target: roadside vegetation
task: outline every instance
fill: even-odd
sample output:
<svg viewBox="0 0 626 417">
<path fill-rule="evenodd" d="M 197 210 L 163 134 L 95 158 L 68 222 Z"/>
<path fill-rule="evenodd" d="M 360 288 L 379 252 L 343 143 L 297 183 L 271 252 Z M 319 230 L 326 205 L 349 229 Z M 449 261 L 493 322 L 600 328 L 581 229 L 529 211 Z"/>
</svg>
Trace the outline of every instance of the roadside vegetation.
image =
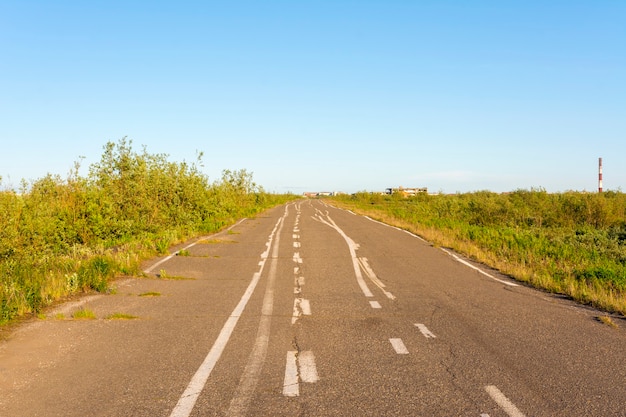
<svg viewBox="0 0 626 417">
<path fill-rule="evenodd" d="M 421 194 L 407 198 L 397 195 L 385 195 L 362 193 L 333 197 L 335 204 L 414 232 L 436 245 L 451 248 L 517 279 L 548 291 L 566 295 L 578 301 L 607 311 L 626 315 L 626 194 L 619 192 L 590 193 L 572 192 L 552 194 L 539 190 L 519 190 L 504 194 L 481 192 L 450 195 L 435 195 Z"/>
<path fill-rule="evenodd" d="M 293 196 L 269 194 L 253 182 L 252 174 L 244 170 L 235 171 L 225 170 L 220 180 L 212 182 L 201 171 L 202 153 L 194 163 L 168 161 L 168 155 L 134 151 L 131 141 L 125 138 L 116 143 L 106 143 L 100 162 L 90 165 L 87 177 L 79 176 L 80 164 L 76 164 L 67 179 L 50 175 L 30 183 L 23 182 L 19 190 L 10 189 L 0 183 L 0 306 L 0 325 L 27 314 L 36 314 L 43 308 L 63 298 L 85 291 L 107 292 L 110 280 L 117 275 L 140 275 L 140 261 L 158 254 L 165 254 L 170 246 L 195 236 L 216 232 L 244 217 L 248 217 L 293 198 Z"/>
</svg>

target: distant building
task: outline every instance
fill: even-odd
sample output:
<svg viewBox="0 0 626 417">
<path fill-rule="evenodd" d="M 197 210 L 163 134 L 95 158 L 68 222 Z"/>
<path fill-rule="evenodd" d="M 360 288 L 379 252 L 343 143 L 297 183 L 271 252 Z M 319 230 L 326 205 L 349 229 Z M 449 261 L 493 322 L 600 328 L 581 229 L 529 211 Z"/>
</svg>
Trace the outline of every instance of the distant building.
<svg viewBox="0 0 626 417">
<path fill-rule="evenodd" d="M 405 197 L 409 197 L 414 196 L 418 194 L 424 193 L 428 193 L 428 191 L 427 187 L 413 188 L 405 188 L 401 186 L 397 188 L 388 188 L 385 190 L 385 194 L 389 195 L 396 194 L 400 194 L 404 196 Z"/>
</svg>

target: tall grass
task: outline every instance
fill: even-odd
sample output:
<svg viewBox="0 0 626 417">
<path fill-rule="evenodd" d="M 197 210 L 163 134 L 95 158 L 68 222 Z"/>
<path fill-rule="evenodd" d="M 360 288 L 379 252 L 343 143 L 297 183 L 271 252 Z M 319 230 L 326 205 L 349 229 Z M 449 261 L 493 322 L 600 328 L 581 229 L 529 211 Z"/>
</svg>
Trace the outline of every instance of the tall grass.
<svg viewBox="0 0 626 417">
<path fill-rule="evenodd" d="M 477 260 L 488 264 L 517 279 L 550 291 L 568 295 L 576 300 L 608 311 L 626 313 L 626 195 L 620 192 L 589 193 L 571 192 L 551 194 L 541 190 L 518 190 L 507 194 L 484 192 L 449 195 L 420 195 L 410 198 L 363 193 L 334 197 L 337 203 L 414 231 L 437 245 L 451 247 Z"/>
<path fill-rule="evenodd" d="M 19 191 L 8 189 L 0 192 L 0 318 L 0 325 L 28 313 L 36 313 L 42 308 L 68 295 L 87 290 L 106 291 L 111 278 L 118 274 L 137 274 L 141 259 L 166 251 L 169 246 L 194 235 L 217 231 L 239 218 L 253 215 L 267 208 L 285 201 L 292 196 L 268 194 L 253 182 L 252 174 L 244 170 L 235 171 L 225 170 L 220 180 L 212 182 L 200 171 L 202 153 L 195 163 L 170 162 L 167 155 L 134 151 L 131 141 L 125 138 L 116 143 L 110 142 L 105 145 L 100 161 L 90 166 L 86 178 L 79 175 L 80 166 L 78 162 L 66 180 L 50 174 L 29 184 L 23 183 Z"/>
</svg>

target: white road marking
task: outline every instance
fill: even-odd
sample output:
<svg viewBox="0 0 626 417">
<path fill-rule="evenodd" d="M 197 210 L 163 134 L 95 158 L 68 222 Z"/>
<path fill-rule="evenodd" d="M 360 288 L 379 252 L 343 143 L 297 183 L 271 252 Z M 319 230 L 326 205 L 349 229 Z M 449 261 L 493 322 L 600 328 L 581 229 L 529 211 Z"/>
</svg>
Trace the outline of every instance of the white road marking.
<svg viewBox="0 0 626 417">
<path fill-rule="evenodd" d="M 293 242 L 293 247 L 295 248 L 299 248 L 301 247 L 301 243 L 299 242 Z"/>
<path fill-rule="evenodd" d="M 389 340 L 397 354 L 409 354 L 408 350 L 401 339 L 399 338 L 391 338 Z"/>
<path fill-rule="evenodd" d="M 307 383 L 314 383 L 320 380 L 317 371 L 315 360 L 315 357 L 311 351 L 303 351 L 298 355 L 298 359 L 301 381 Z"/>
<path fill-rule="evenodd" d="M 297 266 L 295 267 L 294 268 L 294 274 L 299 274 L 300 270 L 301 269 Z"/>
<path fill-rule="evenodd" d="M 191 413 L 196 402 L 210 375 L 226 346 L 235 327 L 255 289 L 260 279 L 263 269 L 262 265 L 260 270 L 254 273 L 252 280 L 235 308 L 224 325 L 208 354 L 196 372 L 171 413 L 169 417 L 188 417 Z M 279 228 L 287 214 L 287 208 L 286 206 L 285 213 L 277 222 L 268 240 L 268 246 L 270 246 Z"/>
<path fill-rule="evenodd" d="M 309 300 L 304 299 L 300 298 L 296 298 L 294 301 L 292 321 L 292 324 L 295 324 L 299 318 L 303 315 L 311 315 L 311 309 Z"/>
<path fill-rule="evenodd" d="M 415 325 L 426 338 L 436 338 L 436 336 L 423 324 L 415 324 Z"/>
<path fill-rule="evenodd" d="M 297 351 L 288 351 L 287 353 L 283 389 L 283 395 L 288 397 L 292 397 L 299 396 L 299 384 L 297 362 Z"/>
<path fill-rule="evenodd" d="M 293 256 L 293 261 L 299 264 L 302 264 L 303 262 L 302 258 L 300 256 L 299 252 L 295 252 Z"/>
<path fill-rule="evenodd" d="M 304 277 L 300 276 L 295 278 L 295 285 L 299 286 L 303 286 L 305 282 L 305 281 Z"/>
<path fill-rule="evenodd" d="M 297 234 L 293 234 L 292 237 L 294 239 L 299 239 L 300 237 L 301 236 Z"/>
<path fill-rule="evenodd" d="M 369 264 L 367 258 L 361 257 L 360 256 L 359 261 L 360 266 L 362 267 L 366 274 L 375 285 L 379 287 L 379 288 L 384 294 L 388 298 L 395 301 L 396 297 L 392 294 L 384 289 L 386 287 L 384 283 L 378 278 Z"/>
<path fill-rule="evenodd" d="M 267 353 L 272 319 L 274 295 L 274 289 L 277 276 L 278 257 L 280 242 L 280 235 L 283 225 L 282 221 L 276 233 L 276 235 L 273 245 L 273 255 L 271 259 L 270 268 L 268 276 L 268 280 L 262 304 L 261 316 L 253 349 L 250 354 L 249 358 L 231 402 L 227 415 L 232 417 L 245 416 L 257 385 L 260 378 L 261 372 Z"/>
<path fill-rule="evenodd" d="M 479 268 L 462 259 L 458 256 L 457 255 L 442 248 L 443 251 L 454 258 L 457 261 L 469 267 L 490 278 L 494 280 L 504 284 L 508 286 L 515 287 L 519 286 L 518 284 L 512 283 L 507 281 L 501 280 L 485 272 Z"/>
<path fill-rule="evenodd" d="M 381 309 L 382 307 L 378 301 L 371 301 L 369 302 L 372 308 L 377 309 Z"/>
<path fill-rule="evenodd" d="M 489 414 L 481 414 L 480 417 L 490 417 Z"/>
<path fill-rule="evenodd" d="M 307 299 L 301 299 L 300 306 L 303 315 L 307 315 L 309 316 L 312 314 L 311 311 L 310 301 Z"/>
<path fill-rule="evenodd" d="M 285 372 L 283 387 L 283 395 L 289 397 L 295 397 L 300 395 L 299 382 L 308 383 L 314 383 L 319 381 L 319 377 L 316 366 L 314 354 L 310 351 L 303 351 L 298 353 L 296 350 L 287 352 Z"/>
<path fill-rule="evenodd" d="M 493 400 L 511 417 L 526 417 L 496 386 L 491 385 L 485 387 L 486 392 L 490 395 Z"/>
<path fill-rule="evenodd" d="M 186 250 L 194 246 L 200 242 L 211 238 L 217 234 L 212 235 L 203 237 L 179 250 L 171 254 L 157 262 L 145 270 L 144 271 L 146 274 L 150 273 L 157 267 L 176 256 L 180 251 Z M 233 228 L 244 222 L 248 218 L 244 218 L 235 224 L 226 229 L 226 231 L 230 231 Z"/>
<path fill-rule="evenodd" d="M 364 279 L 362 274 L 361 269 L 358 258 L 356 255 L 356 251 L 360 247 L 352 239 L 345 234 L 342 229 L 337 226 L 335 222 L 331 219 L 327 212 L 326 215 L 327 220 L 321 217 L 323 214 L 318 217 L 314 217 L 314 219 L 334 229 L 343 237 L 347 244 L 352 258 L 353 263 L 353 267 L 358 284 L 365 296 L 366 297 L 373 297 L 374 295 L 369 289 Z M 319 214 L 321 212 L 318 210 Z"/>
</svg>

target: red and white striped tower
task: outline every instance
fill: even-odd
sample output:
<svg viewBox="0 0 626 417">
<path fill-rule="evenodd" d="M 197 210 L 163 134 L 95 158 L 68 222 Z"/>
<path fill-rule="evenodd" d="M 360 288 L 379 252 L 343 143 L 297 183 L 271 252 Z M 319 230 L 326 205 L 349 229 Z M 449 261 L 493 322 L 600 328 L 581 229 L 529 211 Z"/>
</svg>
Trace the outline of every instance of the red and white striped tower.
<svg viewBox="0 0 626 417">
<path fill-rule="evenodd" d="M 598 181 L 598 192 L 601 193 L 603 192 L 602 175 L 602 158 L 599 158 L 599 169 L 598 176 L 599 174 Z"/>
</svg>

